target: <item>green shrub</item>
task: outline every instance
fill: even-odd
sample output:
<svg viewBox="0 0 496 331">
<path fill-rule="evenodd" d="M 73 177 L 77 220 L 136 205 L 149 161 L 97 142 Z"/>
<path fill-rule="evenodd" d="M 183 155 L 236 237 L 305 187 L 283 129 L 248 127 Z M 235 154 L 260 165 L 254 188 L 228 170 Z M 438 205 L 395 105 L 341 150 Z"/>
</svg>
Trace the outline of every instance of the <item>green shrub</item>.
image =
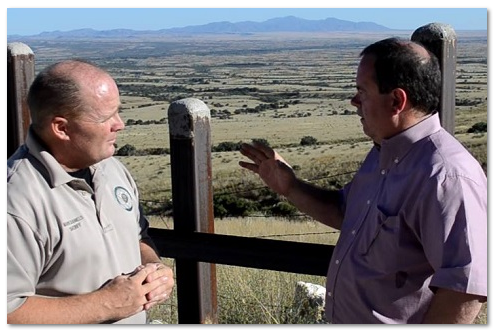
<svg viewBox="0 0 496 331">
<path fill-rule="evenodd" d="M 116 151 L 116 155 L 119 156 L 132 156 L 136 155 L 136 150 L 135 146 L 128 144 L 125 145 Z"/>
<path fill-rule="evenodd" d="M 256 142 L 266 146 L 270 147 L 270 145 L 268 141 L 266 139 L 262 138 L 256 138 L 252 139 L 252 142 Z"/>
<path fill-rule="evenodd" d="M 302 138 L 300 142 L 300 145 L 304 146 L 313 145 L 317 144 L 317 139 L 311 136 L 306 136 Z"/>
<path fill-rule="evenodd" d="M 218 218 L 229 217 L 243 217 L 248 216 L 258 210 L 256 203 L 247 199 L 237 196 L 233 194 L 223 194 L 215 195 L 215 193 L 213 198 L 214 210 L 214 217 Z"/>
<path fill-rule="evenodd" d="M 269 212 L 274 216 L 281 216 L 290 218 L 293 217 L 298 213 L 298 209 L 293 205 L 292 204 L 285 201 L 281 201 L 273 205 L 269 210 Z"/>
<path fill-rule="evenodd" d="M 475 124 L 470 128 L 468 129 L 467 133 L 478 133 L 487 132 L 487 122 L 479 122 Z"/>
<path fill-rule="evenodd" d="M 241 142 L 236 142 L 238 143 L 232 142 L 221 142 L 216 146 L 212 147 L 212 152 L 218 152 L 235 151 L 239 151 L 239 150 L 241 147 Z"/>
</svg>

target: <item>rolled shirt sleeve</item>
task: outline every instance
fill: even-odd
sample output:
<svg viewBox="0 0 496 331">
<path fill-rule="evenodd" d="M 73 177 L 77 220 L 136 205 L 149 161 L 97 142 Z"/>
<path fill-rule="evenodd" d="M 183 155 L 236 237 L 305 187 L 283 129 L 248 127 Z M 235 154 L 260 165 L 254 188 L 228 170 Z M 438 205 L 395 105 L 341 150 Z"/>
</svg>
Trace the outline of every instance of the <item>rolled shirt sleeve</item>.
<svg viewBox="0 0 496 331">
<path fill-rule="evenodd" d="M 416 219 L 420 221 L 421 230 L 420 234 L 426 256 L 435 271 L 430 283 L 430 287 L 439 287 L 476 295 L 487 296 L 487 201 L 479 193 L 487 189 L 484 182 L 461 176 L 448 176 L 441 182 L 432 180 L 432 189 L 428 189 L 419 196 L 423 197 L 417 209 L 422 213 Z M 429 222 L 436 217 L 441 218 L 440 222 Z"/>
</svg>

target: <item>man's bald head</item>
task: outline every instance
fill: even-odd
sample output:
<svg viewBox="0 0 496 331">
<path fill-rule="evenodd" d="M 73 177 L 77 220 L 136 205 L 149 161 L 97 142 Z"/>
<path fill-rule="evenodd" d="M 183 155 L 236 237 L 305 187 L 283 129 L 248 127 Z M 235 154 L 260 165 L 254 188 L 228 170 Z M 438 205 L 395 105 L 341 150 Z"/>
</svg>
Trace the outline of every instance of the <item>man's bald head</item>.
<svg viewBox="0 0 496 331">
<path fill-rule="evenodd" d="M 95 89 L 97 82 L 103 79 L 113 80 L 108 73 L 92 64 L 82 60 L 66 60 L 51 65 L 47 67 L 37 75 L 30 88 L 28 95 L 28 103 L 30 111 L 33 129 L 39 134 L 53 116 L 60 116 L 68 118 L 77 118 L 84 110 L 84 105 L 81 99 L 82 90 Z"/>
</svg>

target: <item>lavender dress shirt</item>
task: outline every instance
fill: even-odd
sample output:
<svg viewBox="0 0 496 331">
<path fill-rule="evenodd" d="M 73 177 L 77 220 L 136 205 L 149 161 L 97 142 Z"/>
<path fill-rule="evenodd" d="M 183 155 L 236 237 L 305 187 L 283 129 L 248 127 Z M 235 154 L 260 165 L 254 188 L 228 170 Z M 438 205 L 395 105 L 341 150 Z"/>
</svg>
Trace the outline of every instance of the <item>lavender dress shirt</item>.
<svg viewBox="0 0 496 331">
<path fill-rule="evenodd" d="M 487 178 L 480 165 L 458 141 L 441 127 L 437 113 L 401 133 L 383 142 L 380 148 L 372 148 L 352 181 L 342 189 L 344 219 L 340 236 L 329 265 L 327 278 L 326 317 L 332 323 L 360 324 L 379 323 L 421 323 L 437 287 L 471 294 L 487 296 Z"/>
</svg>

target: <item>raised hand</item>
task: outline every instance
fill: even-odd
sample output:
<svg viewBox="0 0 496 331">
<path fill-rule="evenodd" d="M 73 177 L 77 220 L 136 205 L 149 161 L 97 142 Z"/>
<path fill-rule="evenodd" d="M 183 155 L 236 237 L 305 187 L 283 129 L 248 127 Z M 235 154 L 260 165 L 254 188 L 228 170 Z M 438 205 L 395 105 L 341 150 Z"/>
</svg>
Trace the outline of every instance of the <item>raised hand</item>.
<svg viewBox="0 0 496 331">
<path fill-rule="evenodd" d="M 240 166 L 256 173 L 257 173 L 267 186 L 279 194 L 286 196 L 296 182 L 296 177 L 294 172 L 290 165 L 275 151 L 271 148 L 263 144 L 256 142 L 252 144 L 243 143 L 240 150 L 240 153 L 250 159 L 253 163 L 242 161 L 238 162 Z"/>
</svg>

